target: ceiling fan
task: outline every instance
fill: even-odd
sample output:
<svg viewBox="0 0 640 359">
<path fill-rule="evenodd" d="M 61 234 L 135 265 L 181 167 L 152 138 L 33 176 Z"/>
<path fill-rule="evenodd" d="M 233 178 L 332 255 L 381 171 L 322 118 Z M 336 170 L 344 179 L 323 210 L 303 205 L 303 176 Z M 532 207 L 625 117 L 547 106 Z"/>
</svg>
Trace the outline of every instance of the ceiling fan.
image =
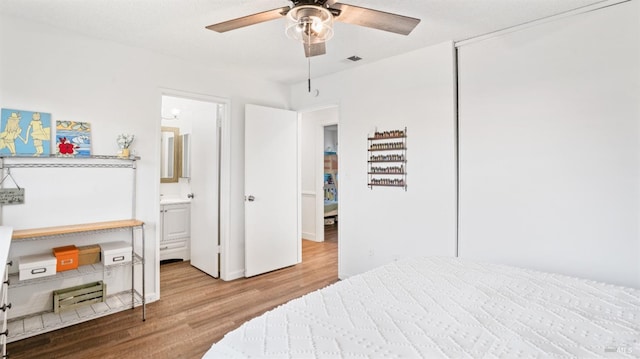
<svg viewBox="0 0 640 359">
<path fill-rule="evenodd" d="M 325 42 L 333 36 L 333 20 L 342 22 L 386 31 L 403 35 L 407 35 L 416 27 L 420 20 L 418 19 L 372 9 L 339 3 L 334 0 L 290 0 L 294 5 L 266 11 L 226 21 L 208 26 L 206 28 L 220 33 L 284 17 L 288 18 L 286 33 L 289 37 L 303 42 L 306 57 L 326 54 Z"/>
</svg>

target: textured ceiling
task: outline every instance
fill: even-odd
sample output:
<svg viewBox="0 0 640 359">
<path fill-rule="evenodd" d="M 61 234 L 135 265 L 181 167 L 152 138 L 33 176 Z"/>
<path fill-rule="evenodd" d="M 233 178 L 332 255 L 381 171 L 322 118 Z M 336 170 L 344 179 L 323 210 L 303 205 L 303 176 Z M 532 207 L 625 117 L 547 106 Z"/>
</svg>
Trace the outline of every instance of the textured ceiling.
<svg viewBox="0 0 640 359">
<path fill-rule="evenodd" d="M 276 81 L 290 83 L 306 80 L 307 74 L 307 63 L 301 44 L 287 38 L 284 33 L 285 19 L 280 19 L 220 34 L 206 29 L 207 25 L 259 12 L 290 5 L 290 1 L 280 0 L 19 0 L 0 0 L 0 14 L 46 24 L 88 36 L 142 48 L 219 68 L 239 68 L 246 73 Z M 335 37 L 327 43 L 327 54 L 311 58 L 312 77 L 332 73 L 448 40 L 461 40 L 596 3 L 604 0 L 355 0 L 346 0 L 348 4 L 420 18 L 421 22 L 408 37 L 342 23 L 335 23 Z M 364 59 L 356 63 L 345 59 L 356 54 Z"/>
</svg>

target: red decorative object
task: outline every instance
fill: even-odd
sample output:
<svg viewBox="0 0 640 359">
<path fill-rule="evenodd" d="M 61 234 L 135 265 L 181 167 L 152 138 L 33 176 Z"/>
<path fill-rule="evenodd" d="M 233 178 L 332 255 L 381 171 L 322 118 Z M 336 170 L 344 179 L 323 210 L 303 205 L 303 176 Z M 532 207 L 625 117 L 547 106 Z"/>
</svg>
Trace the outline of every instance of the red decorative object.
<svg viewBox="0 0 640 359">
<path fill-rule="evenodd" d="M 58 145 L 59 153 L 65 155 L 63 154 L 73 155 L 74 153 L 75 148 L 78 148 L 78 146 L 68 142 L 67 141 L 66 137 L 63 137 L 59 139 L 60 143 Z"/>
</svg>

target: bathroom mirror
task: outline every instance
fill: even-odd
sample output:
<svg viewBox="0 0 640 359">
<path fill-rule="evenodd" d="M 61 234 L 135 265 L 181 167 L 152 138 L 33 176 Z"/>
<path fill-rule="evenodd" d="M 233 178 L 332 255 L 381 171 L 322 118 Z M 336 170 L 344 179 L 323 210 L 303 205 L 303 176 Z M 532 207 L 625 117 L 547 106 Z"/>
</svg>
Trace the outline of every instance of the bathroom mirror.
<svg viewBox="0 0 640 359">
<path fill-rule="evenodd" d="M 180 142 L 179 129 L 172 127 L 161 127 L 161 183 L 165 183 L 178 182 L 179 174 L 179 162 Z"/>
<path fill-rule="evenodd" d="M 181 149 L 181 169 L 180 178 L 190 178 L 190 134 L 184 134 L 180 135 Z"/>
</svg>

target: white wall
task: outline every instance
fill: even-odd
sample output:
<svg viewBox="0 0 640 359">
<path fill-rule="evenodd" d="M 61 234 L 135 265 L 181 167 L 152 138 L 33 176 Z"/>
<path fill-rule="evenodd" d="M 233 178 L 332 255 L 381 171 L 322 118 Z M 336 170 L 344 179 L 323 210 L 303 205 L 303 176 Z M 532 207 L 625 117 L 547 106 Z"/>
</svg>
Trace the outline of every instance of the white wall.
<svg viewBox="0 0 640 359">
<path fill-rule="evenodd" d="M 301 126 L 300 133 L 301 139 L 300 143 L 301 159 L 301 234 L 303 239 L 312 240 L 316 240 L 316 222 L 315 217 L 316 213 L 315 204 L 316 193 L 315 182 L 315 155 L 316 146 L 315 142 L 316 134 L 316 122 L 303 117 L 301 121 Z"/>
<path fill-rule="evenodd" d="M 115 138 L 118 133 L 127 132 L 137 136 L 133 147 L 141 158 L 138 169 L 137 217 L 147 223 L 148 289 L 151 298 L 157 295 L 158 288 L 154 288 L 158 280 L 156 269 L 157 237 L 156 228 L 159 217 L 159 167 L 161 87 L 231 99 L 231 142 L 230 245 L 227 249 L 230 261 L 222 264 L 230 275 L 241 276 L 244 269 L 244 212 L 243 193 L 244 157 L 244 104 L 250 103 L 287 108 L 289 93 L 285 86 L 244 76 L 240 73 L 201 67 L 181 60 L 110 42 L 89 38 L 55 28 L 2 16 L 0 25 L 0 107 L 43 111 L 53 113 L 53 119 L 68 119 L 91 122 L 93 130 L 93 152 L 97 154 L 116 154 Z M 40 218 L 20 218 L 2 223 L 19 228 L 42 226 L 46 221 L 58 224 L 94 221 L 121 214 L 111 207 L 105 207 L 105 212 L 91 215 L 81 212 L 51 212 Z M 43 173 L 42 177 L 26 179 L 22 184 L 26 189 L 41 187 L 48 176 Z M 110 181 L 109 177 L 96 175 L 92 181 L 98 188 Z M 109 198 L 96 191 L 95 203 L 109 203 Z M 5 215 L 12 209 L 4 207 Z"/>
<path fill-rule="evenodd" d="M 324 193 L 318 191 L 322 181 L 323 172 L 318 172 L 323 169 L 324 159 L 323 151 L 325 142 L 324 135 L 325 135 L 324 126 L 328 124 L 334 124 L 338 122 L 338 108 L 334 106 L 327 108 L 303 112 L 301 123 L 301 163 L 302 213 L 302 235 L 303 239 L 322 241 L 323 235 L 318 239 L 316 235 L 320 229 L 323 234 L 323 225 L 324 213 L 322 209 L 317 207 L 318 196 L 322 197 L 322 202 L 324 202 Z"/>
<path fill-rule="evenodd" d="M 398 258 L 419 255 L 455 255 L 456 188 L 454 99 L 454 59 L 452 42 L 438 45 L 366 65 L 330 76 L 313 79 L 311 83 L 321 91 L 318 97 L 310 96 L 303 83 L 292 86 L 292 106 L 300 110 L 328 104 L 339 104 L 340 187 L 339 276 L 344 278 Z M 378 187 L 372 190 L 367 187 L 367 138 L 377 128 L 381 130 L 398 129 L 408 127 L 408 190 Z"/>
<path fill-rule="evenodd" d="M 640 112 L 637 107 L 640 96 L 640 1 L 633 1 L 531 27 L 459 47 L 460 125 L 460 256 L 523 266 L 630 286 L 640 287 L 640 232 L 638 218 L 640 214 Z"/>
<path fill-rule="evenodd" d="M 316 191 L 315 184 L 315 158 L 314 154 L 316 149 L 315 140 L 316 124 L 308 119 L 303 117 L 301 121 L 301 126 L 300 133 L 301 139 L 300 143 L 301 157 L 301 233 L 303 239 L 312 240 L 316 240 L 316 224 L 315 217 L 316 213 L 315 206 Z"/>
</svg>

